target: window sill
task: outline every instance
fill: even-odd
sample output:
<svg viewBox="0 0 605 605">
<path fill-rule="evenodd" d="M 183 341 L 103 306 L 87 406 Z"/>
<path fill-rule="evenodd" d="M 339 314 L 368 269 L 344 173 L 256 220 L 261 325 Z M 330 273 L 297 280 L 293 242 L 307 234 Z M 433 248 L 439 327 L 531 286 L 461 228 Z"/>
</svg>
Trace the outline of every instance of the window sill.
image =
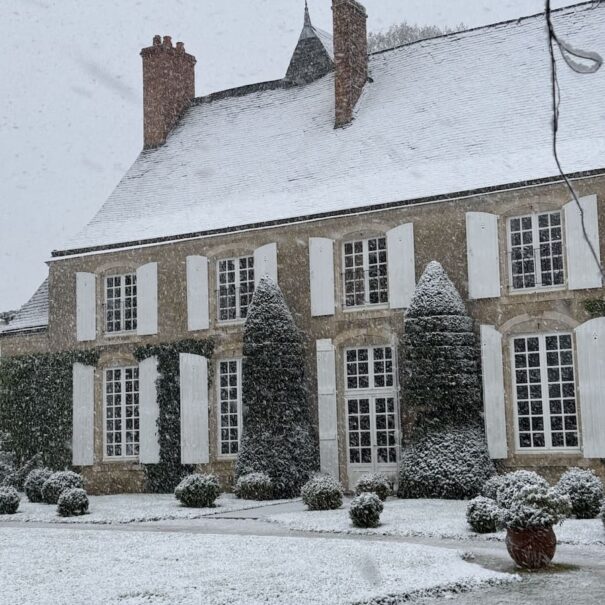
<svg viewBox="0 0 605 605">
<path fill-rule="evenodd" d="M 107 332 L 103 334 L 104 339 L 105 338 L 117 338 L 124 337 L 137 336 L 138 334 L 136 328 L 135 330 L 118 332 Z"/>
<path fill-rule="evenodd" d="M 357 312 L 370 311 L 389 310 L 390 308 L 388 303 L 379 303 L 381 304 L 372 305 L 370 304 L 361 306 L 343 307 L 342 308 L 343 313 L 352 313 Z"/>
<path fill-rule="evenodd" d="M 232 462 L 236 461 L 237 457 L 237 454 L 232 454 L 230 455 L 218 455 L 217 457 L 217 461 L 220 462 Z"/>
<path fill-rule="evenodd" d="M 131 466 L 137 466 L 143 468 L 139 461 L 138 455 L 134 457 L 119 457 L 103 458 L 101 462 L 103 464 L 127 464 Z"/>
<path fill-rule="evenodd" d="M 508 296 L 517 296 L 525 294 L 532 294 L 554 292 L 558 292 L 568 290 L 567 283 L 562 285 L 552 286 L 544 286 L 529 288 L 522 289 L 518 289 L 508 288 Z"/>
<path fill-rule="evenodd" d="M 579 448 L 531 448 L 518 449 L 518 448 L 514 451 L 514 455 L 519 456 L 526 454 L 534 456 L 537 455 L 582 455 L 582 450 Z"/>
<path fill-rule="evenodd" d="M 246 320 L 239 318 L 241 319 L 227 320 L 223 320 L 217 319 L 217 326 L 225 327 L 229 327 L 231 326 L 236 327 L 244 325 Z"/>
</svg>

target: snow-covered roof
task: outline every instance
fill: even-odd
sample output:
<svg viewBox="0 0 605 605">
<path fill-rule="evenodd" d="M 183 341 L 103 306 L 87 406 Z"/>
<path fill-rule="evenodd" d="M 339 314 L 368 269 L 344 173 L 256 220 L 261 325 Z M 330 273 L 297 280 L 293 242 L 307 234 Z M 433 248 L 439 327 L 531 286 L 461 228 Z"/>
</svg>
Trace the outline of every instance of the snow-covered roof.
<svg viewBox="0 0 605 605">
<path fill-rule="evenodd" d="M 551 92 L 549 59 L 544 15 L 530 17 L 422 41 L 369 56 L 370 79 L 358 103 L 354 121 L 346 128 L 334 129 L 334 74 L 299 88 L 271 85 L 242 96 L 220 95 L 199 100 L 186 111 L 163 147 L 142 152 L 95 217 L 65 248 L 77 251 L 220 231 L 444 195 L 552 177 L 558 173 L 551 152 Z M 588 76 L 571 71 L 559 56 L 559 79 L 561 87 L 560 155 L 564 169 L 571 174 L 605 167 L 605 68 Z M 557 33 L 575 47 L 605 54 L 605 5 L 589 3 L 552 12 Z"/>
<path fill-rule="evenodd" d="M 48 277 L 39 287 L 27 303 L 23 305 L 8 324 L 0 327 L 0 334 L 4 334 L 45 328 L 48 324 Z"/>
</svg>

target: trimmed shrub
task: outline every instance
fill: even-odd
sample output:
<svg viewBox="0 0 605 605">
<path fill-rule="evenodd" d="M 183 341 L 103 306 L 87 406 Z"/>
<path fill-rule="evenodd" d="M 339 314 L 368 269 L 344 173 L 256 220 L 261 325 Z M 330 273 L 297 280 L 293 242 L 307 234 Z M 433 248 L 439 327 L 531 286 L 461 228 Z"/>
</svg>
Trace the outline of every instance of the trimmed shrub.
<svg viewBox="0 0 605 605">
<path fill-rule="evenodd" d="M 600 515 L 602 521 L 605 527 L 605 501 L 604 503 L 601 510 Z"/>
<path fill-rule="evenodd" d="M 303 502 L 310 510 L 331 510 L 340 508 L 343 500 L 343 490 L 341 484 L 333 478 L 327 475 L 317 475 L 308 481 L 301 490 L 301 494 Z"/>
<path fill-rule="evenodd" d="M 461 428 L 432 432 L 418 439 L 409 447 L 403 450 L 400 467 L 398 496 L 402 498 L 423 498 L 468 499 L 476 497 L 487 479 L 495 474 L 495 468 L 488 454 L 483 429 L 472 427 L 465 429 Z"/>
<path fill-rule="evenodd" d="M 380 526 L 380 516 L 384 507 L 382 502 L 376 494 L 372 493 L 362 493 L 354 498 L 350 504 L 349 515 L 354 526 L 361 528 L 374 528 Z"/>
<path fill-rule="evenodd" d="M 556 487 L 561 493 L 569 496 L 572 506 L 572 514 L 579 519 L 589 519 L 596 518 L 600 511 L 604 498 L 604 492 L 603 485 L 599 478 L 594 471 L 577 468 L 571 468 L 562 475 Z"/>
<path fill-rule="evenodd" d="M 180 501 L 183 506 L 197 508 L 213 507 L 216 499 L 220 493 L 220 486 L 217 477 L 211 474 L 194 474 L 189 475 L 183 479 L 175 489 L 175 497 Z"/>
<path fill-rule="evenodd" d="M 42 501 L 47 504 L 57 504 L 59 498 L 63 491 L 74 488 L 83 488 L 84 483 L 81 475 L 71 471 L 60 471 L 52 474 L 44 483 L 42 489 Z"/>
<path fill-rule="evenodd" d="M 501 510 L 492 499 L 482 496 L 478 496 L 470 501 L 467 507 L 466 516 L 467 522 L 476 533 L 492 533 L 498 531 L 500 523 Z"/>
<path fill-rule="evenodd" d="M 502 508 L 510 508 L 517 496 L 524 487 L 533 486 L 541 488 L 545 490 L 549 488 L 548 482 L 534 471 L 520 470 L 514 472 L 508 473 L 499 477 L 500 481 L 499 485 L 496 490 L 496 495 L 495 499 L 497 504 Z"/>
<path fill-rule="evenodd" d="M 20 498 L 18 492 L 12 487 L 0 487 L 0 515 L 9 514 L 15 514 L 19 508 Z"/>
<path fill-rule="evenodd" d="M 505 528 L 516 529 L 535 529 L 548 528 L 557 523 L 561 522 L 571 514 L 571 502 L 569 497 L 560 493 L 555 487 L 550 489 L 539 484 L 525 484 L 518 490 L 512 498 L 508 507 L 502 510 L 500 521 Z"/>
<path fill-rule="evenodd" d="M 355 494 L 359 495 L 362 493 L 374 493 L 379 497 L 381 501 L 385 501 L 386 499 L 392 492 L 391 484 L 387 476 L 382 473 L 368 473 L 361 476 L 355 487 Z"/>
<path fill-rule="evenodd" d="M 235 495 L 241 499 L 262 501 L 267 500 L 272 500 L 274 496 L 274 488 L 272 479 L 265 473 L 249 473 L 238 478 L 234 490 Z"/>
<path fill-rule="evenodd" d="M 483 485 L 481 489 L 480 495 L 495 501 L 497 495 L 497 491 L 502 484 L 502 475 L 495 475 L 489 478 Z"/>
<path fill-rule="evenodd" d="M 80 488 L 71 488 L 62 492 L 58 500 L 57 509 L 58 514 L 64 517 L 85 515 L 88 511 L 89 507 L 89 502 L 87 494 L 85 490 Z"/>
<path fill-rule="evenodd" d="M 24 483 L 24 490 L 29 501 L 34 503 L 43 502 L 42 489 L 44 484 L 50 477 L 53 473 L 53 471 L 47 468 L 31 470 Z"/>
</svg>

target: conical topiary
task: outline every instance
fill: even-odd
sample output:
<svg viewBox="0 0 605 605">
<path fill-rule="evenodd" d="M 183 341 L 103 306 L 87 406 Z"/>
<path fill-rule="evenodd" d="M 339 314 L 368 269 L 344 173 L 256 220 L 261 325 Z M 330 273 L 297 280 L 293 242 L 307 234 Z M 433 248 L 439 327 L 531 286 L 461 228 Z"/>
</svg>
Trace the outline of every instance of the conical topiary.
<svg viewBox="0 0 605 605">
<path fill-rule="evenodd" d="M 279 288 L 270 278 L 262 278 L 255 291 L 244 329 L 244 349 L 242 392 L 243 398 L 243 433 L 236 465 L 236 478 L 252 472 L 265 473 L 273 480 L 275 498 L 299 496 L 301 488 L 318 469 L 319 464 L 317 443 L 312 425 L 304 369 L 305 360 L 302 336 L 295 324 Z"/>
</svg>

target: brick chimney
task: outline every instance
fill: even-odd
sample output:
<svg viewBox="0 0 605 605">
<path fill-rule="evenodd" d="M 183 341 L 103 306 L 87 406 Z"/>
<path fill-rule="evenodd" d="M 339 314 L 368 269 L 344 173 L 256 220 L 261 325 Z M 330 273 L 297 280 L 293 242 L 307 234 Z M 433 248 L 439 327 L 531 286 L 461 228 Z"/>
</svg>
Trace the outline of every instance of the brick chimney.
<svg viewBox="0 0 605 605">
<path fill-rule="evenodd" d="M 355 0 L 332 0 L 333 20 L 333 34 L 335 65 L 335 126 L 339 127 L 347 124 L 352 120 L 354 108 L 360 96 L 368 77 L 367 24 L 367 14 L 364 6 Z"/>
<path fill-rule="evenodd" d="M 165 143 L 167 136 L 195 95 L 195 83 L 194 68 L 196 61 L 195 57 L 186 53 L 182 42 L 178 42 L 174 48 L 170 36 L 164 36 L 162 40 L 158 34 L 153 39 L 153 45 L 142 49 L 141 53 L 143 64 L 144 148 L 153 148 Z"/>
</svg>

